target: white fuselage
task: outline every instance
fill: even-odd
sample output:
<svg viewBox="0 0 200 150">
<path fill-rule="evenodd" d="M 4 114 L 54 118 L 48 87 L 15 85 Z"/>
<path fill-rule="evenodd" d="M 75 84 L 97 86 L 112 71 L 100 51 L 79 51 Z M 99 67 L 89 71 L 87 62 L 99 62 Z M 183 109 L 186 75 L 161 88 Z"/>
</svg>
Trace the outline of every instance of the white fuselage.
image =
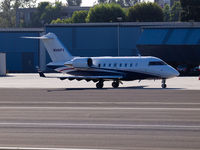
<svg viewBox="0 0 200 150">
<path fill-rule="evenodd" d="M 67 62 L 64 63 L 66 67 L 61 67 L 56 69 L 56 71 L 70 74 L 74 75 L 88 75 L 88 76 L 104 74 L 104 75 L 115 74 L 115 75 L 120 74 L 124 74 L 124 79 L 127 80 L 145 79 L 150 78 L 154 79 L 157 78 L 169 78 L 174 77 L 179 75 L 178 71 L 158 58 L 154 57 L 142 57 L 139 56 L 135 57 L 91 57 L 92 61 L 92 66 L 88 66 L 87 61 L 88 57 L 75 57 L 71 60 Z"/>
</svg>

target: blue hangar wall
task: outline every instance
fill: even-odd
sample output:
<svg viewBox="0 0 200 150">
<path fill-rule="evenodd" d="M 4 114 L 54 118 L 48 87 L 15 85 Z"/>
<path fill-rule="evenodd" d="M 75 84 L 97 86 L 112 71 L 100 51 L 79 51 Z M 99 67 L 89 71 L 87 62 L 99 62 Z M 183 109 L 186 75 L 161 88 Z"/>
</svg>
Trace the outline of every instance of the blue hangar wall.
<svg viewBox="0 0 200 150">
<path fill-rule="evenodd" d="M 119 56 L 131 56 L 144 55 L 157 56 L 163 58 L 166 60 L 172 60 L 173 51 L 170 52 L 169 48 L 161 50 L 166 45 L 171 41 L 173 46 L 179 45 L 185 46 L 193 40 L 192 38 L 195 34 L 196 31 L 190 30 L 181 30 L 177 29 L 185 27 L 189 29 L 193 28 L 195 26 L 200 26 L 200 23 L 193 23 L 187 22 L 183 23 L 179 22 L 141 22 L 139 23 L 135 22 L 130 23 L 100 23 L 78 24 L 65 24 L 47 25 L 45 28 L 46 33 L 51 32 L 55 33 L 61 41 L 69 50 L 74 56 Z M 47 53 L 47 63 L 51 61 Z M 186 52 L 189 53 L 188 57 L 193 57 L 189 51 Z M 185 40 L 185 43 L 180 43 L 179 39 L 180 40 Z M 154 51 L 155 45 L 158 45 L 157 50 Z M 154 28 L 157 30 L 149 29 L 146 28 Z M 177 59 L 177 56 L 174 56 L 175 60 Z M 165 58 L 169 56 L 169 59 L 165 59 Z M 183 58 L 185 62 L 187 58 Z M 181 49 L 179 46 L 179 52 Z M 166 55 L 164 58 L 162 55 Z M 191 44 L 196 44 L 195 42 Z"/>
<path fill-rule="evenodd" d="M 0 29 L 0 42 L 1 40 L 0 47 L 0 52 L 5 52 L 6 54 L 7 73 L 8 72 L 35 72 L 35 66 L 38 66 L 39 64 L 39 51 L 40 45 L 38 40 L 34 40 L 26 39 L 21 38 L 21 37 L 26 36 L 40 36 L 40 33 L 44 30 L 40 29 Z"/>
<path fill-rule="evenodd" d="M 172 27 L 155 27 L 143 28 L 143 32 L 141 35 L 140 39 L 138 40 L 137 47 L 140 51 L 141 55 L 147 56 L 148 55 L 159 57 L 175 67 L 181 64 L 193 66 L 198 65 L 200 64 L 200 27 L 198 26 L 194 27 L 194 26 L 181 27 L 179 26 L 177 26 Z"/>
<path fill-rule="evenodd" d="M 136 47 L 136 43 L 141 33 L 141 30 L 139 25 L 133 25 L 118 23 L 100 23 L 96 24 L 92 23 L 94 24 L 86 24 L 52 25 L 47 25 L 46 28 L 46 33 L 51 32 L 55 33 L 61 41 L 68 49 L 74 56 L 119 56 L 130 56 L 134 56 L 138 55 L 138 51 Z M 50 61 L 49 57 L 46 62 Z M 119 46 L 119 50 L 118 52 L 118 48 Z"/>
<path fill-rule="evenodd" d="M 200 59 L 199 49 L 200 35 L 200 23 L 153 23 L 148 22 L 144 23 L 103 23 L 81 24 L 53 25 L 49 25 L 45 26 L 45 29 L 0 29 L 0 38 L 1 42 L 0 47 L 0 52 L 5 52 L 7 56 L 7 68 L 8 72 L 35 72 L 35 66 L 39 66 L 44 71 L 47 63 L 52 62 L 48 54 L 47 54 L 43 45 L 39 40 L 24 39 L 19 37 L 26 36 L 39 36 L 45 33 L 51 32 L 55 33 L 61 41 L 69 50 L 74 56 L 119 56 L 135 56 L 139 54 L 144 55 L 150 55 L 157 56 L 168 62 L 168 60 L 173 63 L 182 63 L 193 63 L 195 60 L 198 64 Z"/>
</svg>

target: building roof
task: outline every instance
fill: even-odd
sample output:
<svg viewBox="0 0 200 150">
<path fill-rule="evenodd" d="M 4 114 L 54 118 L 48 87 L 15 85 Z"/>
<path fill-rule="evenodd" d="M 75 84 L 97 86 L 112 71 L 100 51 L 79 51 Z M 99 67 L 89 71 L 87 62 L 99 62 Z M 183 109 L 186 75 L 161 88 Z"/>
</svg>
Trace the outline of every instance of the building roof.
<svg viewBox="0 0 200 150">
<path fill-rule="evenodd" d="M 76 26 L 91 26 L 89 27 L 94 26 L 119 26 L 117 25 L 124 26 L 134 26 L 138 27 L 136 26 L 147 28 L 162 27 L 166 27 L 164 28 L 169 27 L 169 28 L 180 27 L 181 28 L 186 27 L 190 28 L 192 27 L 196 27 L 200 28 L 200 22 L 117 22 L 115 23 L 80 23 L 64 24 L 49 24 L 45 26 L 48 27 L 63 27 L 67 26 L 65 27 Z"/>
<path fill-rule="evenodd" d="M 0 28 L 0 32 L 44 32 L 44 28 Z"/>
</svg>

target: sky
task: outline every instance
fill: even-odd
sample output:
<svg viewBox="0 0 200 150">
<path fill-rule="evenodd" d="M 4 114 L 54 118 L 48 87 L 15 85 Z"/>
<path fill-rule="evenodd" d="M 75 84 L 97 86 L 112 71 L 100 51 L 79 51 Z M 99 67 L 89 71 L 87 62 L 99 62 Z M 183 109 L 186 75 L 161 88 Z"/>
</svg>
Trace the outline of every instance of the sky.
<svg viewBox="0 0 200 150">
<path fill-rule="evenodd" d="M 93 4 L 97 1 L 95 0 L 82 0 L 82 6 L 93 6 Z"/>
</svg>

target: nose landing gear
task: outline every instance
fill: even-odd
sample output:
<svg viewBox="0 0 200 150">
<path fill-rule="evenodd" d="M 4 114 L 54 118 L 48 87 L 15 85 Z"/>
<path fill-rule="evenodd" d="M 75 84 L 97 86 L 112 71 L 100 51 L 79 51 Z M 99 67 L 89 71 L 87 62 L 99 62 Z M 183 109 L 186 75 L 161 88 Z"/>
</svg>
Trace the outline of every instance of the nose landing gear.
<svg viewBox="0 0 200 150">
<path fill-rule="evenodd" d="M 164 88 L 166 88 L 167 87 L 166 83 L 166 79 L 162 79 L 162 83 L 161 87 Z"/>
</svg>

